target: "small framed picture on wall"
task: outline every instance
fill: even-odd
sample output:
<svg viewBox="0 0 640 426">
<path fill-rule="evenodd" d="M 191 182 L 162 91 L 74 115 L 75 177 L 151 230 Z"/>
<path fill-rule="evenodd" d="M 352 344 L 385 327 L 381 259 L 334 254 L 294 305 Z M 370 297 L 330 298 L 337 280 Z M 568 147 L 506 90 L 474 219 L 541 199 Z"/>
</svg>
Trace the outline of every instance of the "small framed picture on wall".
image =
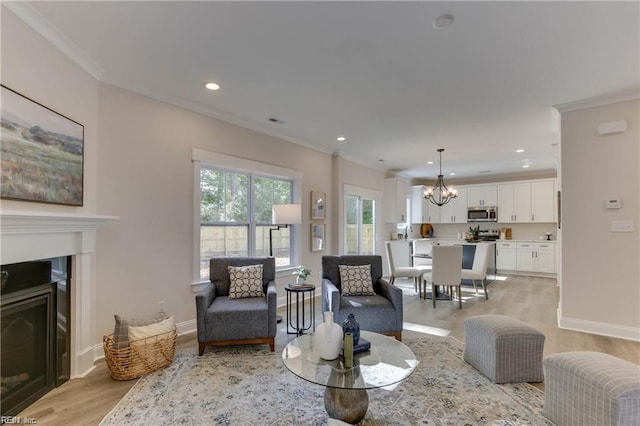
<svg viewBox="0 0 640 426">
<path fill-rule="evenodd" d="M 325 243 L 325 224 L 311 224 L 311 251 L 313 252 L 324 251 Z"/>
<path fill-rule="evenodd" d="M 325 212 L 326 208 L 326 193 L 315 191 L 311 191 L 311 220 L 325 220 L 326 216 Z"/>
</svg>

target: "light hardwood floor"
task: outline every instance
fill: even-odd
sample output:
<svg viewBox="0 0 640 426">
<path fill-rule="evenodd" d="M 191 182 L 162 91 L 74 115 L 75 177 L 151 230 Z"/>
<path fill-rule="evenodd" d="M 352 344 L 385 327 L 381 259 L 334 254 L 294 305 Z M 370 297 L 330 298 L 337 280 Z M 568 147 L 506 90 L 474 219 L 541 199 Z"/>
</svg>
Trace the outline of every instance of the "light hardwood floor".
<svg viewBox="0 0 640 426">
<path fill-rule="evenodd" d="M 544 354 L 582 350 L 605 352 L 632 362 L 640 364 L 640 343 L 607 337 L 558 329 L 556 325 L 556 312 L 558 301 L 558 288 L 553 279 L 507 275 L 505 280 L 492 282 L 489 286 L 489 300 L 485 300 L 483 295 L 476 296 L 469 288 L 463 292 L 463 309 L 459 310 L 456 303 L 448 301 L 438 301 L 436 310 L 432 308 L 431 301 L 419 299 L 410 281 L 398 279 L 395 284 L 403 288 L 405 329 L 403 333 L 403 339 L 422 336 L 426 334 L 449 335 L 464 341 L 463 319 L 469 316 L 484 314 L 502 314 L 522 320 L 546 334 Z M 43 397 L 19 414 L 36 420 L 39 425 L 96 425 L 110 411 L 136 382 L 132 381 L 121 382 L 112 380 L 104 362 L 98 362 L 95 369 L 84 378 L 71 380 Z M 179 337 L 178 348 L 190 348 L 197 354 L 196 334 Z M 285 325 L 281 322 L 276 340 L 277 349 L 296 336 L 286 334 Z M 318 297 L 316 303 L 316 321 L 322 320 Z"/>
</svg>

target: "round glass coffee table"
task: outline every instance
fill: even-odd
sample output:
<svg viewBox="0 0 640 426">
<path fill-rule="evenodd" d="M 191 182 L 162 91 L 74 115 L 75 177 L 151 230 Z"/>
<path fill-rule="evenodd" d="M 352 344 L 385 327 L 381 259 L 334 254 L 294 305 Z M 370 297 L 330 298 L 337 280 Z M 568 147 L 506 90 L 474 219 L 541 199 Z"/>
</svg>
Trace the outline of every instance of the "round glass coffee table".
<svg viewBox="0 0 640 426">
<path fill-rule="evenodd" d="M 363 419 L 368 407 L 368 389 L 390 386 L 407 378 L 415 369 L 418 363 L 414 354 L 408 347 L 394 338 L 367 331 L 361 331 L 361 337 L 371 342 L 370 350 L 354 355 L 354 367 L 349 369 L 345 368 L 343 359 L 340 355 L 336 360 L 328 361 L 321 359 L 313 344 L 313 335 L 303 335 L 294 339 L 283 349 L 282 358 L 285 365 L 293 374 L 308 381 L 325 387 L 324 401 L 326 409 L 330 417 L 354 424 Z"/>
</svg>

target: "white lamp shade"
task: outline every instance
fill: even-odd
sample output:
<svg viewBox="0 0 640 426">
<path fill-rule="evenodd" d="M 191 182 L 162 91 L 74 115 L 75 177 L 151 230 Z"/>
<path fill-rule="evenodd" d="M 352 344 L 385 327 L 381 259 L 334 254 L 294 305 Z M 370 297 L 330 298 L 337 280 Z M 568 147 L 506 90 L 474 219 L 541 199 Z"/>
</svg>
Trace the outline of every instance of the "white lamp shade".
<svg viewBox="0 0 640 426">
<path fill-rule="evenodd" d="M 272 224 L 284 225 L 287 224 L 301 224 L 301 204 L 273 204 L 272 207 Z"/>
</svg>

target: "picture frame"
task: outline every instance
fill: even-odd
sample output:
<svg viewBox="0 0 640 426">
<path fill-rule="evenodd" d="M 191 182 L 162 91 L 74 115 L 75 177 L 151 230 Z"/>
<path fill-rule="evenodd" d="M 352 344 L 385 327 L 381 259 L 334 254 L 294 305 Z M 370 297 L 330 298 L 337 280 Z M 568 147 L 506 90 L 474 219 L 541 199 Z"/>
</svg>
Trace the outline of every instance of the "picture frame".
<svg viewBox="0 0 640 426">
<path fill-rule="evenodd" d="M 326 193 L 317 191 L 311 191 L 311 220 L 325 220 L 326 216 Z"/>
<path fill-rule="evenodd" d="M 311 223 L 311 251 L 314 252 L 324 251 L 325 247 L 325 223 L 319 224 Z"/>
<path fill-rule="evenodd" d="M 0 187 L 0 197 L 4 199 L 76 206 L 83 206 L 84 140 L 84 126 L 77 122 L 1 84 L 2 103 L 0 113 L 2 129 L 1 137 L 2 181 Z"/>
</svg>

